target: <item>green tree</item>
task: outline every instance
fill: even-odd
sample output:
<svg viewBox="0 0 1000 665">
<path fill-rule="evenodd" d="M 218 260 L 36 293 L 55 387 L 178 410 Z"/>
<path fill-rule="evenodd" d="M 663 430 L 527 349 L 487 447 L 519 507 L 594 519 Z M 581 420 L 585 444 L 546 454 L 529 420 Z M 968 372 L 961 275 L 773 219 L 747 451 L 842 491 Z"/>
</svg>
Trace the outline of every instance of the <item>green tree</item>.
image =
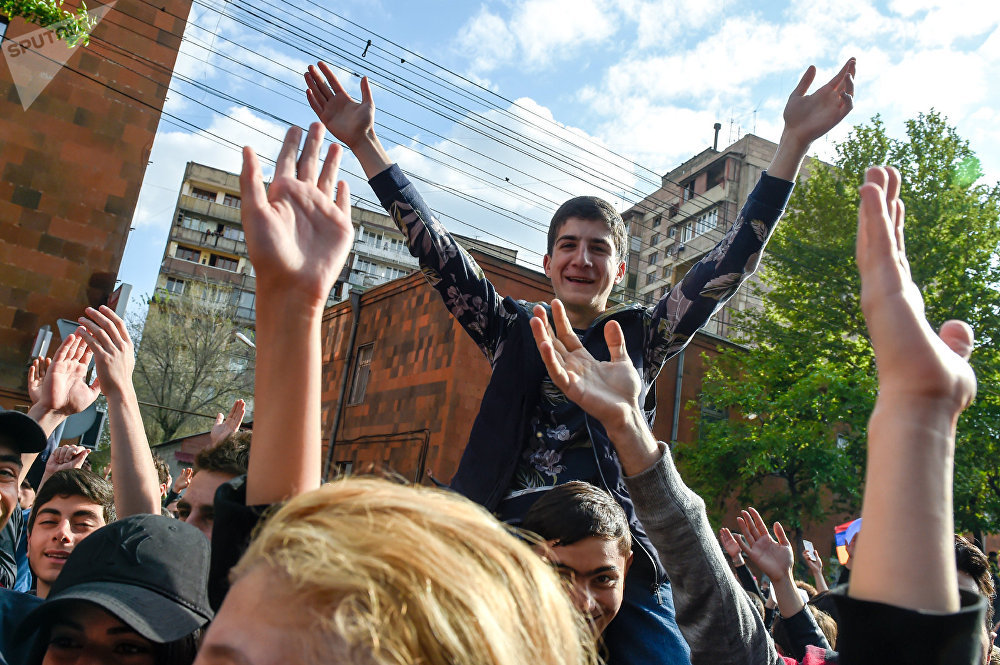
<svg viewBox="0 0 1000 665">
<path fill-rule="evenodd" d="M 236 327 L 232 308 L 208 304 L 193 298 L 174 299 L 159 297 L 149 301 L 149 312 L 137 343 L 137 360 L 133 378 L 139 400 L 155 406 L 142 405 L 143 418 L 148 439 L 152 445 L 192 433 L 211 429 L 212 421 L 196 414 L 212 417 L 219 412 L 227 414 L 235 399 L 242 398 L 250 402 L 253 392 L 253 352 L 235 338 Z"/>
<path fill-rule="evenodd" d="M 764 308 L 744 314 L 739 324 L 746 350 L 726 350 L 708 366 L 701 401 L 733 414 L 728 420 L 701 422 L 698 442 L 677 447 L 680 462 L 709 504 L 719 507 L 731 495 L 760 507 L 764 513 L 790 526 L 801 550 L 801 527 L 836 509 L 857 510 L 863 480 L 867 421 L 876 394 L 876 369 L 859 304 L 859 284 L 854 257 L 859 185 L 869 165 L 891 164 L 900 169 L 906 212 L 906 244 L 914 280 L 923 292 L 928 320 L 936 326 L 951 318 L 965 319 L 978 333 L 973 363 L 980 380 L 980 395 L 960 422 L 956 476 L 956 516 L 959 529 L 980 530 L 1000 516 L 1000 401 L 995 386 L 1000 374 L 1000 354 L 997 347 L 1000 228 L 1000 187 L 977 184 L 983 175 L 974 152 L 939 113 L 933 111 L 906 122 L 906 138 L 891 138 L 879 116 L 856 128 L 838 148 L 832 167 L 813 162 L 811 176 L 797 186 L 788 210 L 767 248 L 762 272 Z"/>
</svg>

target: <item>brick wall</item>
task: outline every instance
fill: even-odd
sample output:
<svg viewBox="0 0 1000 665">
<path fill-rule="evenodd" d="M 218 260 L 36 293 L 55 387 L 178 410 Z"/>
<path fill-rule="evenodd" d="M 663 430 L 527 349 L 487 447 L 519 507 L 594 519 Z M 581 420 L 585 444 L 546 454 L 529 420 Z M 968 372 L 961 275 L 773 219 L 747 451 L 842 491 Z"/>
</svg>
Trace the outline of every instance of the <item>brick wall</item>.
<svg viewBox="0 0 1000 665">
<path fill-rule="evenodd" d="M 137 198 L 192 0 L 164 0 L 153 5 L 142 0 L 119 0 L 94 30 L 89 47 L 78 47 L 25 111 L 6 56 L 0 58 L 0 403 L 9 408 L 26 401 L 24 372 L 35 334 L 42 324 L 55 325 L 56 318 L 77 318 L 85 306 L 102 304 L 113 289 Z M 15 43 L 38 28 L 15 19 L 0 46 L 8 57 L 19 50 Z M 52 351 L 60 338 L 55 334 Z M 91 10 L 102 6 L 92 1 Z"/>
</svg>

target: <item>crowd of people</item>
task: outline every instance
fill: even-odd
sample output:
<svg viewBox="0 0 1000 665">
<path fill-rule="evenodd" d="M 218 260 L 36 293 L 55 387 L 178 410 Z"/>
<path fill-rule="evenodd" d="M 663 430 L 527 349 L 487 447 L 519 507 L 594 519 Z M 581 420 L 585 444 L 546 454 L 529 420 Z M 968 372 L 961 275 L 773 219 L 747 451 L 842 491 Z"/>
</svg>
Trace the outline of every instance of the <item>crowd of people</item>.
<svg viewBox="0 0 1000 665">
<path fill-rule="evenodd" d="M 846 117 L 853 104 L 855 64 L 852 58 L 834 78 L 809 95 L 816 69 L 809 67 L 784 107 L 784 130 L 775 158 L 723 239 L 663 300 L 651 307 L 607 305 L 611 288 L 624 277 L 627 229 L 609 204 L 592 196 L 570 199 L 553 215 L 543 267 L 557 297 L 549 304 L 504 299 L 440 223 L 381 145 L 374 131 L 375 108 L 366 78 L 355 101 L 323 62 L 306 72 L 307 100 L 321 120 L 307 131 L 289 128 L 267 188 L 254 150 L 244 148 L 242 220 L 257 285 L 257 355 L 253 436 L 239 431 L 243 403 L 215 424 L 212 443 L 176 482 L 149 450 L 132 381 L 135 348 L 122 320 L 109 308 L 87 309 L 50 359 L 36 359 L 28 372 L 29 412 L 0 412 L 0 663 L 250 664 L 343 662 L 373 664 L 651 664 L 990 663 L 993 581 L 983 552 L 953 533 L 951 494 L 956 421 L 975 395 L 972 330 L 957 320 L 932 331 L 906 261 L 899 173 L 874 165 L 861 185 L 857 245 L 861 303 L 877 362 L 879 393 L 869 426 L 864 531 L 852 544 L 850 576 L 830 591 L 818 556 L 804 553 L 816 587 L 794 580 L 792 547 L 783 529 L 749 508 L 716 538 L 701 499 L 678 474 L 668 446 L 653 437 L 646 401 L 658 371 L 755 270 L 810 145 Z M 492 377 L 450 488 L 427 488 L 374 477 L 347 477 L 321 485 L 321 318 L 328 294 L 348 255 L 353 237 L 347 184 L 337 180 L 342 143 L 352 150 L 443 303 L 486 354 Z M 87 468 L 87 450 L 50 440 L 62 420 L 90 405 L 100 392 L 106 396 L 112 452 L 106 477 Z M 747 560 L 770 581 L 765 594 L 747 567 Z M 325 125 L 337 139 L 320 163 Z M 92 360 L 98 379 L 86 381 Z"/>
</svg>

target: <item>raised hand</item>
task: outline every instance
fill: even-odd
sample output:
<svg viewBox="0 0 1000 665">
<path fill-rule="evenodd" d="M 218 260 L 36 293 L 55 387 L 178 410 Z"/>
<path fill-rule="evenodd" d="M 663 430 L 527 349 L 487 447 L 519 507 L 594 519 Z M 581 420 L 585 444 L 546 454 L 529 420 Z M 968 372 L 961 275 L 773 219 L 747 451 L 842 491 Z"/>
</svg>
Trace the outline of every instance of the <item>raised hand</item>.
<svg viewBox="0 0 1000 665">
<path fill-rule="evenodd" d="M 609 321 L 604 328 L 605 340 L 610 352 L 610 361 L 602 362 L 595 359 L 583 345 L 573 330 L 561 300 L 552 300 L 552 314 L 555 326 L 555 335 L 550 328 L 544 308 L 539 305 L 534 308 L 534 315 L 530 322 L 534 338 L 552 381 L 567 397 L 585 411 L 596 418 L 609 430 L 625 422 L 631 413 L 638 409 L 638 397 L 640 393 L 640 378 L 628 355 L 622 331 L 617 322 Z"/>
<path fill-rule="evenodd" d="M 33 404 L 39 401 L 41 394 L 42 381 L 47 370 L 51 363 L 51 358 L 39 358 L 34 359 L 29 367 L 27 385 L 30 400 Z"/>
<path fill-rule="evenodd" d="M 803 145 L 807 145 L 824 135 L 839 123 L 853 109 L 854 79 L 856 68 L 856 61 L 851 57 L 831 80 L 811 94 L 806 94 L 816 75 L 816 66 L 810 66 L 803 75 L 798 84 L 789 97 L 783 112 L 785 127 L 785 134 L 793 137 Z"/>
<path fill-rule="evenodd" d="M 719 532 L 720 541 L 727 554 L 736 566 L 744 565 L 744 561 L 742 555 L 742 548 L 740 544 L 736 539 L 728 528 L 722 527 Z"/>
<path fill-rule="evenodd" d="M 174 493 L 179 493 L 186 489 L 190 485 L 193 474 L 193 468 L 188 467 L 183 469 L 182 469 L 178 477 L 174 482 L 172 489 Z"/>
<path fill-rule="evenodd" d="M 345 261 L 353 239 L 348 188 L 345 182 L 336 180 L 342 149 L 338 144 L 332 144 L 321 171 L 318 166 L 318 156 L 324 132 L 321 124 L 315 123 L 311 126 L 300 157 L 295 161 L 302 130 L 292 126 L 288 131 L 277 160 L 274 178 L 269 188 L 265 189 L 257 156 L 251 148 L 244 147 L 244 164 L 240 179 L 243 194 L 242 217 L 250 258 L 255 270 L 259 293 L 263 284 L 270 295 L 288 294 L 303 298 L 311 305 L 322 307 Z"/>
<path fill-rule="evenodd" d="M 318 66 L 310 66 L 305 74 L 307 100 L 312 108 L 323 124 L 339 140 L 352 149 L 364 140 L 374 134 L 374 121 L 375 109 L 367 76 L 361 79 L 361 101 L 357 102 L 350 96 L 325 62 L 319 62 Z M 321 71 L 325 81 L 320 75 Z"/>
<path fill-rule="evenodd" d="M 93 387 L 101 389 L 109 398 L 133 392 L 132 375 L 135 363 L 135 351 L 124 321 L 112 310 L 104 305 L 98 309 L 86 308 L 85 312 L 86 316 L 78 319 L 81 325 L 75 333 L 82 338 L 93 353 L 98 378 Z"/>
<path fill-rule="evenodd" d="M 947 408 L 956 415 L 970 404 L 976 393 L 976 379 L 968 360 L 973 348 L 973 332 L 965 322 L 951 320 L 943 324 L 939 334 L 935 334 L 926 320 L 921 294 L 912 280 L 905 252 L 904 233 L 904 204 L 899 198 L 900 178 L 897 169 L 876 167 L 868 170 L 865 183 L 860 190 L 861 199 L 856 254 L 861 280 L 861 303 L 878 367 L 880 400 L 915 400 L 916 404 Z"/>
<path fill-rule="evenodd" d="M 86 447 L 74 445 L 56 447 L 47 460 L 43 474 L 39 484 L 39 489 L 43 486 L 46 481 L 55 473 L 62 470 L 82 468 L 90 452 Z"/>
<path fill-rule="evenodd" d="M 777 540 L 771 536 L 761 516 L 753 507 L 743 510 L 737 520 L 746 545 L 743 548 L 743 554 L 773 581 L 785 578 L 791 578 L 794 559 L 792 547 L 780 523 L 774 523 L 774 533 Z"/>
<path fill-rule="evenodd" d="M 41 363 L 34 363 L 29 369 L 29 388 L 38 409 L 65 417 L 83 411 L 95 401 L 100 392 L 99 387 L 88 385 L 86 381 L 87 370 L 93 354 L 79 334 L 71 334 L 60 344 L 42 377 L 38 379 Z"/>
<path fill-rule="evenodd" d="M 814 577 L 822 577 L 823 573 L 823 563 L 822 559 L 816 551 L 804 550 L 802 554 L 806 566 Z"/>
<path fill-rule="evenodd" d="M 245 401 L 241 399 L 236 399 L 227 417 L 218 412 L 214 426 L 210 432 L 210 445 L 216 445 L 238 430 L 246 413 L 246 405 Z"/>
</svg>

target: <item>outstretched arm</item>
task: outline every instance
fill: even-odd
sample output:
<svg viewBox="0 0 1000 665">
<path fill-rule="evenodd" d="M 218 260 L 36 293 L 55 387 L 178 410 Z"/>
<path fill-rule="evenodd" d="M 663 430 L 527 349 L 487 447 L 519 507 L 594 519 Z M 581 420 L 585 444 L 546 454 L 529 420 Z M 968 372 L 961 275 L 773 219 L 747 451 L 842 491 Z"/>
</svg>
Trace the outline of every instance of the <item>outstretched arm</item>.
<svg viewBox="0 0 1000 665">
<path fill-rule="evenodd" d="M 113 477 L 116 513 L 122 518 L 137 514 L 159 514 L 161 506 L 158 477 L 144 429 L 138 402 L 132 380 L 132 373 L 135 363 L 135 350 L 123 320 L 107 307 L 102 305 L 99 309 L 87 308 L 76 333 L 82 337 L 93 352 L 98 379 L 95 384 L 107 397 L 111 450 L 111 468 Z"/>
<path fill-rule="evenodd" d="M 337 176 L 341 153 L 339 144 L 332 144 L 321 170 L 318 159 L 324 131 L 319 123 L 311 125 L 300 157 L 295 161 L 302 132 L 298 127 L 289 128 L 276 163 L 275 176 L 269 188 L 265 189 L 257 156 L 251 148 L 244 148 L 244 164 L 240 179 L 244 199 L 241 210 L 249 255 L 255 269 L 257 284 L 257 359 L 255 379 L 255 418 L 248 472 L 246 500 L 248 505 L 276 503 L 319 486 L 320 478 L 321 425 L 320 414 L 322 357 L 320 333 L 322 313 L 329 293 L 345 261 L 353 239 L 348 188 Z"/>
<path fill-rule="evenodd" d="M 803 609 L 804 604 L 795 586 L 792 569 L 794 559 L 791 545 L 780 523 L 774 523 L 774 537 L 772 538 L 762 518 L 754 508 L 750 507 L 742 512 L 737 521 L 746 545 L 743 549 L 744 554 L 771 580 L 779 611 L 783 617 L 790 617 Z"/>
<path fill-rule="evenodd" d="M 851 57 L 833 79 L 811 94 L 806 94 L 816 75 L 815 65 L 808 68 L 791 94 L 783 112 L 784 128 L 775 155 L 767 171 L 771 176 L 794 182 L 803 160 L 813 141 L 821 137 L 842 121 L 853 108 L 854 78 L 856 71 L 856 61 Z"/>
<path fill-rule="evenodd" d="M 958 415 L 970 404 L 976 393 L 976 378 L 968 362 L 973 346 L 973 332 L 965 322 L 947 321 L 936 335 L 926 320 L 920 292 L 911 278 L 903 241 L 904 205 L 899 198 L 900 178 L 896 169 L 871 168 L 861 189 L 856 259 L 861 277 L 861 305 L 866 320 L 878 370 L 879 392 L 869 424 L 868 459 L 863 505 L 864 535 L 857 543 L 848 595 L 911 609 L 954 612 L 960 607 L 953 541 L 952 490 L 955 435 Z"/>
</svg>

